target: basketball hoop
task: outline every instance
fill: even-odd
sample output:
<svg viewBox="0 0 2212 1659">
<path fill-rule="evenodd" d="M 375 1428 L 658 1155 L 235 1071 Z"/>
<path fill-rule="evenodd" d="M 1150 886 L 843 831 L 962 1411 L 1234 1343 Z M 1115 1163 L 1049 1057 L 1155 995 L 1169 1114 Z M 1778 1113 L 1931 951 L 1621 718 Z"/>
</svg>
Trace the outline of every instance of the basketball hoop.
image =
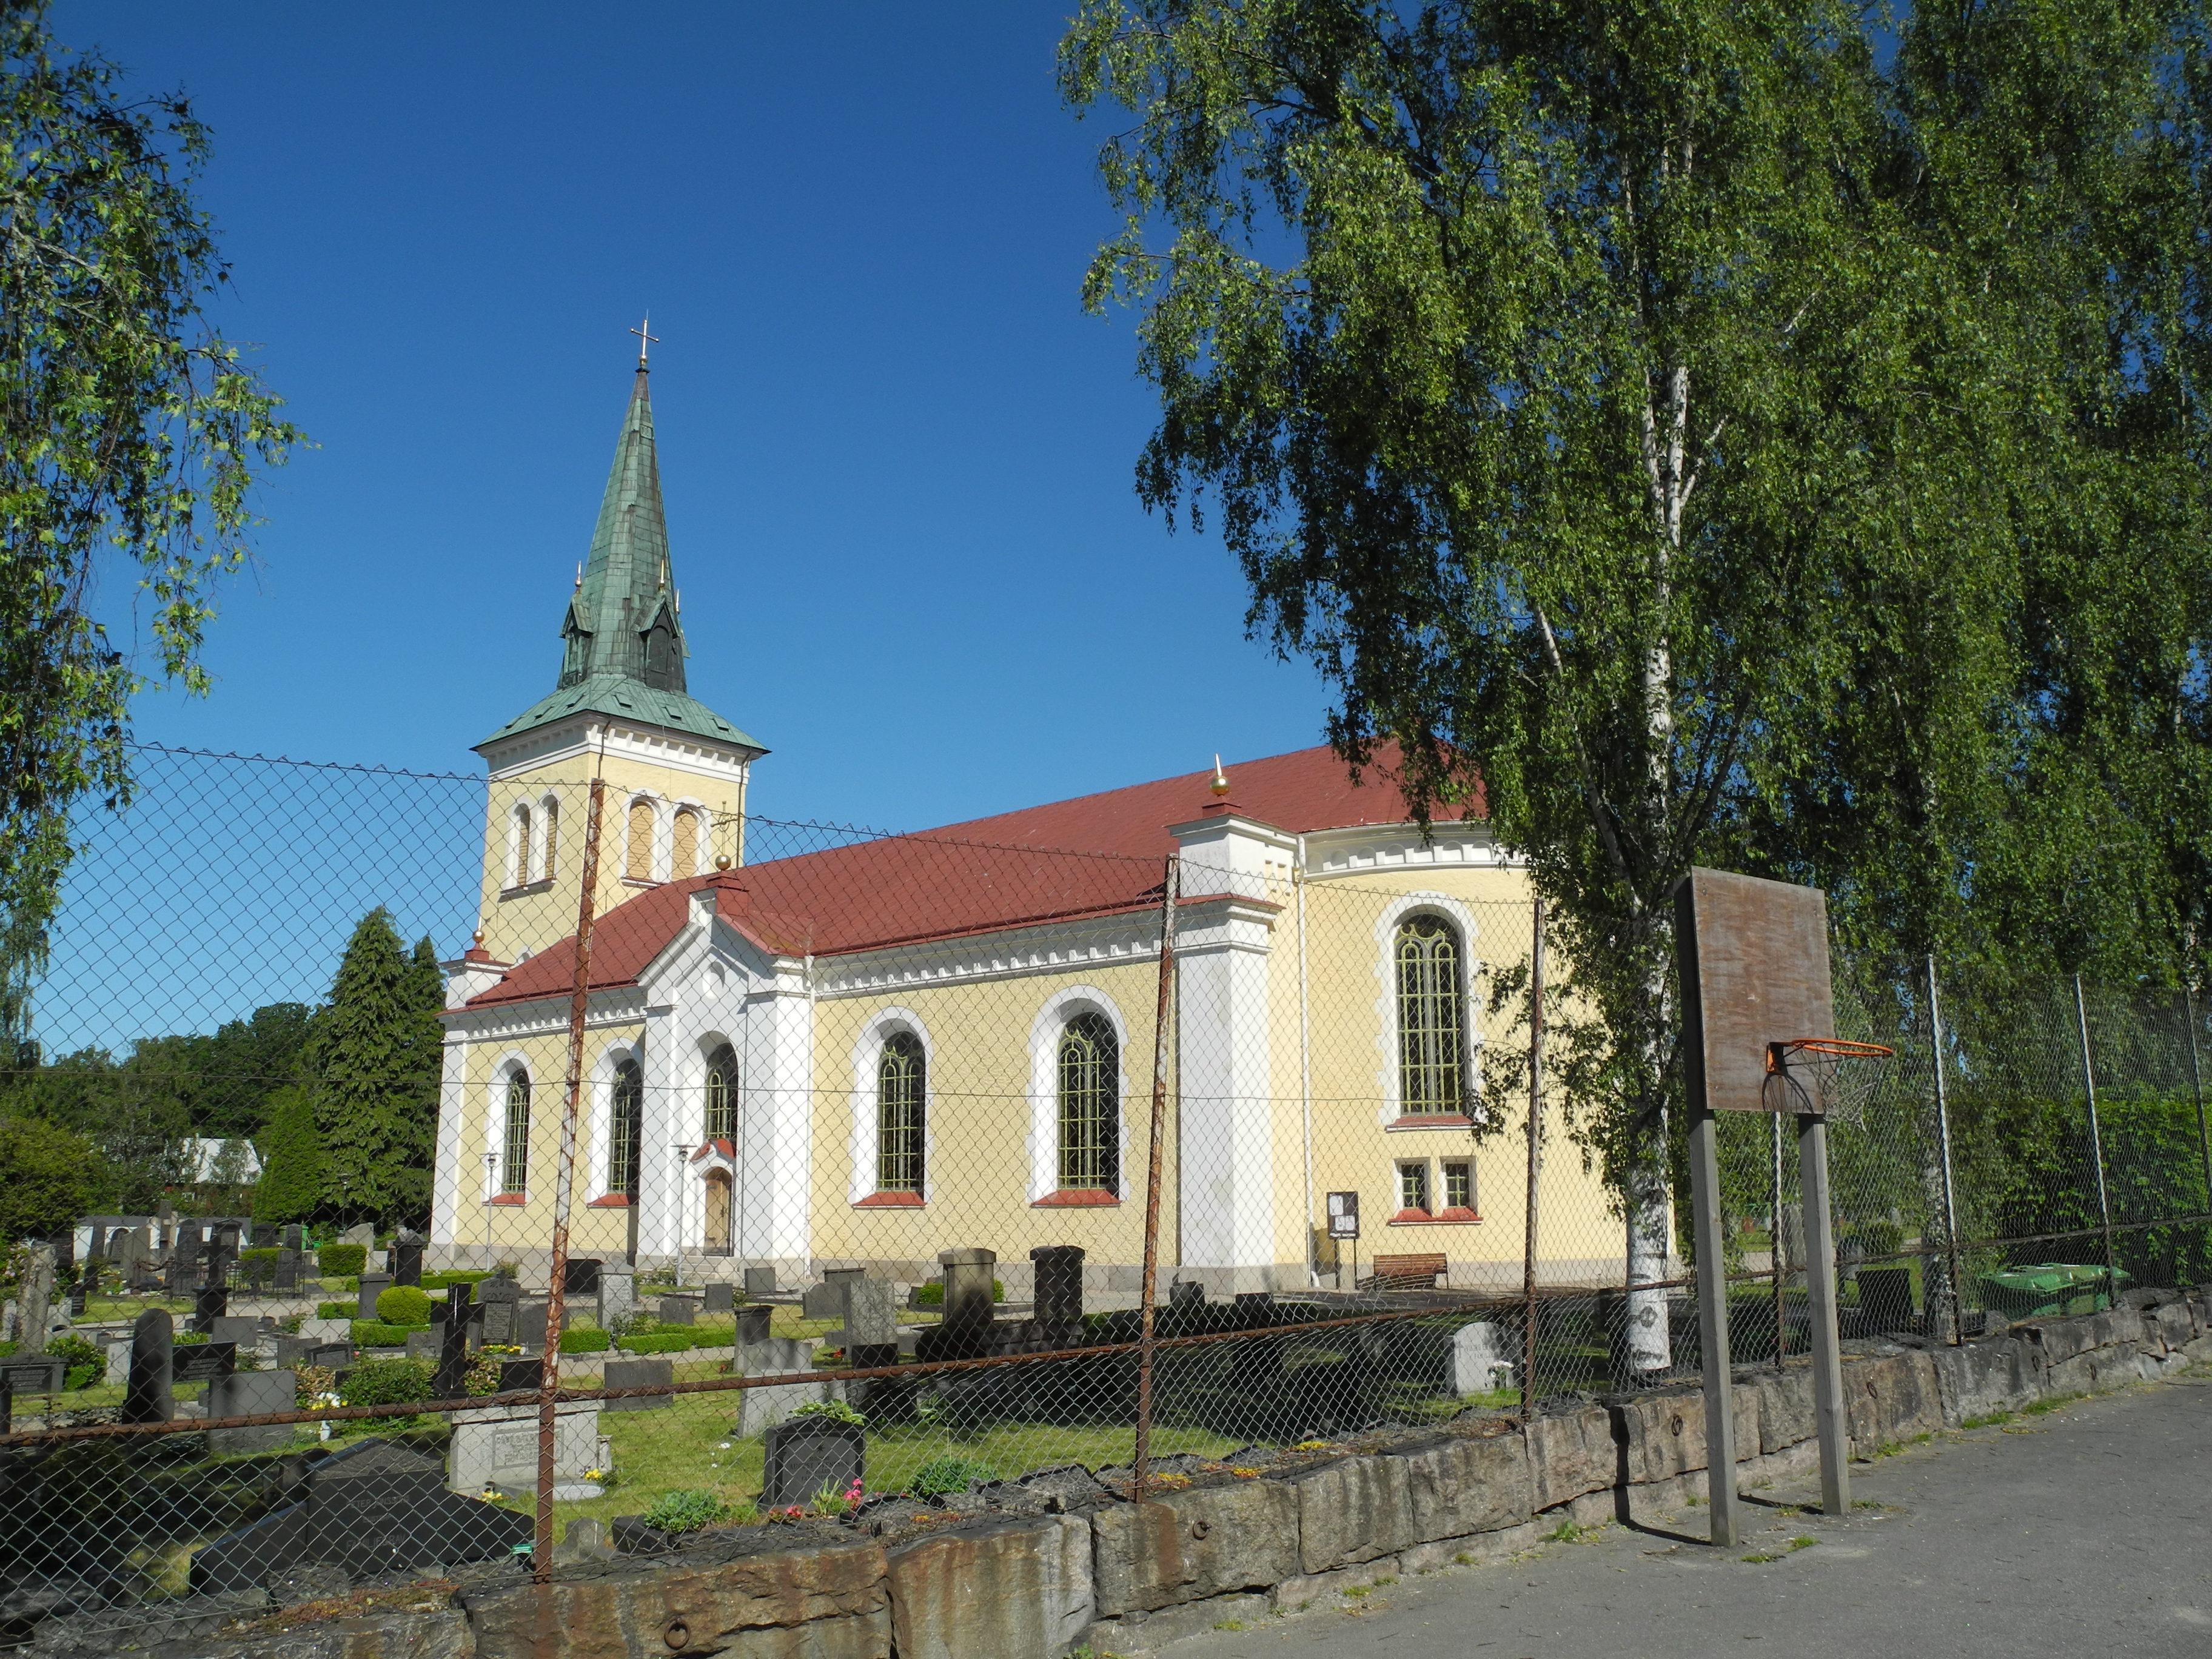
<svg viewBox="0 0 2212 1659">
<path fill-rule="evenodd" d="M 1885 1045 L 1829 1037 L 1805 1037 L 1770 1042 L 1767 1046 L 1763 1099 L 1769 1110 L 1825 1114 L 1857 1103 L 1856 1096 L 1847 1100 L 1838 1085 L 1845 1061 L 1890 1060 L 1895 1050 Z"/>
</svg>

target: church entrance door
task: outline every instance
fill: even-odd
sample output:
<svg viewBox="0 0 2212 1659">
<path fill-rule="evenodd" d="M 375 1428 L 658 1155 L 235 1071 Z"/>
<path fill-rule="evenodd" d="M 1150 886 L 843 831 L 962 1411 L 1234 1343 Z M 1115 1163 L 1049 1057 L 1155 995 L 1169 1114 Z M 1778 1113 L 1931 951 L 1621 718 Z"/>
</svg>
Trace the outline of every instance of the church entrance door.
<svg viewBox="0 0 2212 1659">
<path fill-rule="evenodd" d="M 727 1172 L 719 1170 L 709 1170 L 704 1176 L 704 1248 L 706 1254 L 726 1255 L 732 1253 L 732 1183 Z"/>
</svg>

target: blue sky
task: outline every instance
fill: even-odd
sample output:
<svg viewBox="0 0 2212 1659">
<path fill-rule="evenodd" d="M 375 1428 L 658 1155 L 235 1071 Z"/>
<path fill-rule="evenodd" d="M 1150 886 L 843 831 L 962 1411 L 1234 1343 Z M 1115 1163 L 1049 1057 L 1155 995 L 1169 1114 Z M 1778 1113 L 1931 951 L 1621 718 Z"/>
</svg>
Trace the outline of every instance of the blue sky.
<svg viewBox="0 0 2212 1659">
<path fill-rule="evenodd" d="M 588 538 L 626 394 L 639 313 L 652 310 L 659 455 L 696 695 L 772 748 L 755 775 L 757 811 L 912 829 L 1316 742 L 1327 696 L 1313 674 L 1243 639 L 1242 580 L 1222 546 L 1143 513 L 1130 479 L 1155 404 L 1134 375 L 1129 317 L 1087 318 L 1077 301 L 1083 264 L 1115 222 L 1091 164 L 1104 120 L 1078 122 L 1058 104 L 1051 69 L 1066 3 L 964 7 L 155 5 L 62 3 L 58 36 L 105 49 L 144 88 L 187 88 L 216 138 L 203 191 L 237 282 L 218 313 L 315 440 L 260 495 L 259 570 L 228 590 L 209 645 L 213 696 L 144 701 L 137 734 L 161 743 L 437 770 L 475 770 L 469 745 L 552 686 L 561 605 Z M 128 632 L 128 590 L 111 585 L 103 599 Z"/>
</svg>

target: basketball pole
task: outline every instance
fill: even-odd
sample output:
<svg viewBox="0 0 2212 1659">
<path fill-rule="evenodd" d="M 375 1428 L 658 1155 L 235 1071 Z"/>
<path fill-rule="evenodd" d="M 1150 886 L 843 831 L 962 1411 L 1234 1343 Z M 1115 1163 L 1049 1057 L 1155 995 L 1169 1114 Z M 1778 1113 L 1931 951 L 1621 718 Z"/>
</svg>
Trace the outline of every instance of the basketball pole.
<svg viewBox="0 0 2212 1659">
<path fill-rule="evenodd" d="M 1677 954 L 1688 1125 L 1688 1152 L 1692 1200 L 1692 1230 L 1705 1420 L 1711 1542 L 1729 1548 L 1740 1542 L 1741 1530 L 1735 1468 L 1735 1451 L 1725 1267 L 1717 1163 L 1717 1115 L 1711 1109 L 1705 1057 L 1705 1017 L 1698 961 L 1696 901 L 1692 881 L 1686 876 L 1675 890 Z"/>
<path fill-rule="evenodd" d="M 1835 1261 L 1825 1116 L 1818 1113 L 1797 1115 L 1798 1137 L 1808 1307 L 1812 1331 L 1816 1436 L 1820 1462 L 1823 1510 L 1832 1516 L 1850 1514 L 1847 1417 L 1841 1374 Z"/>
</svg>

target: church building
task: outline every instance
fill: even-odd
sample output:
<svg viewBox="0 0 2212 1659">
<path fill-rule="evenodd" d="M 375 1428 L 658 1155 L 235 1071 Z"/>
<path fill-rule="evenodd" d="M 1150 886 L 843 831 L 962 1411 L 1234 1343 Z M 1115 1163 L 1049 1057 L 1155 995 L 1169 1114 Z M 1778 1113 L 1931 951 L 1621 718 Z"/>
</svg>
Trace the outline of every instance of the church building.
<svg viewBox="0 0 2212 1659">
<path fill-rule="evenodd" d="M 1520 1109 L 1492 1121 L 1483 1066 L 1492 1022 L 1510 1075 L 1522 1078 L 1524 1032 L 1490 1009 L 1496 974 L 1528 961 L 1528 884 L 1474 811 L 1420 831 L 1394 786 L 1371 773 L 1358 785 L 1325 747 L 1245 762 L 930 830 L 776 857 L 747 856 L 748 782 L 765 746 L 688 694 L 685 635 L 662 509 L 646 365 L 641 359 L 591 544 L 563 612 L 556 686 L 478 744 L 490 781 L 476 945 L 450 964 L 434 1193 L 432 1254 L 459 1267 L 510 1262 L 540 1278 L 550 1249 L 574 1000 L 586 1000 L 570 1253 L 679 1268 L 688 1282 L 771 1267 L 787 1286 L 844 1267 L 919 1283 L 949 1248 L 994 1249 L 1011 1296 L 1024 1291 L 1031 1247 L 1080 1245 L 1094 1291 L 1136 1290 L 1146 1202 L 1165 860 L 1181 854 L 1162 1194 L 1162 1281 L 1200 1281 L 1213 1294 L 1352 1284 L 1379 1255 L 1437 1257 L 1453 1285 L 1518 1285 L 1527 1175 Z M 1539 1257 L 1553 1283 L 1618 1278 L 1603 1191 L 1563 1142 L 1544 1164 Z M 587 980 L 579 988 L 577 934 L 588 861 L 583 826 L 592 780 L 602 782 Z M 1357 1211 L 1358 1238 L 1331 1240 L 1330 1212 Z"/>
</svg>

